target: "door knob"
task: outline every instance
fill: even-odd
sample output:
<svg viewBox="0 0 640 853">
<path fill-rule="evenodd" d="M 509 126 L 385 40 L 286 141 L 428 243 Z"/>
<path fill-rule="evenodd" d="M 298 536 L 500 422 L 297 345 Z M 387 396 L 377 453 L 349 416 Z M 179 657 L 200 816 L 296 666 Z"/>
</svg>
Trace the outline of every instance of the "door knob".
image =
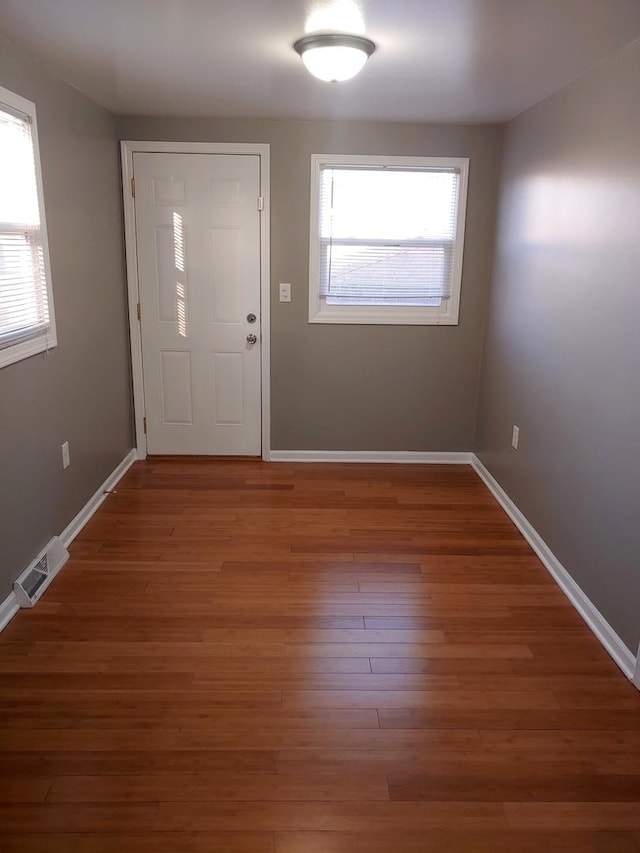
<svg viewBox="0 0 640 853">
<path fill-rule="evenodd" d="M 254 334 L 249 334 L 246 339 L 249 344 L 255 344 L 257 341 L 257 336 Z"/>
</svg>

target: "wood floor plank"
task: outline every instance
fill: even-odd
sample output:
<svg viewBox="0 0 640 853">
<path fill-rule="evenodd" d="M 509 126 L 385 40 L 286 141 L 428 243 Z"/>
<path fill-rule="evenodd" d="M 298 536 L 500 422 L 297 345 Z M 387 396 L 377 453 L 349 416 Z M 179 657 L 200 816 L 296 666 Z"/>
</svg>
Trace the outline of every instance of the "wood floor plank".
<svg viewBox="0 0 640 853">
<path fill-rule="evenodd" d="M 371 672 L 378 674 L 446 674 L 483 675 L 487 683 L 493 683 L 489 676 L 497 675 L 526 676 L 558 676 L 580 674 L 600 678 L 604 675 L 619 679 L 619 670 L 610 658 L 592 658 L 588 653 L 586 658 L 573 656 L 567 657 L 534 657 L 527 646 L 498 646 L 498 654 L 495 654 L 495 646 L 487 646 L 485 655 L 452 656 L 445 658 L 370 658 Z"/>
<path fill-rule="evenodd" d="M 444 710 L 436 708 L 398 709 L 379 708 L 378 716 L 382 729 L 431 729 L 435 728 L 466 729 L 476 727 L 484 731 L 495 730 L 503 732 L 544 731 L 594 732 L 611 728 L 615 731 L 638 731 L 638 714 L 633 711 L 601 711 L 534 708 L 527 706 L 516 710 L 505 707 L 487 710 L 482 708 L 448 708 Z"/>
<path fill-rule="evenodd" d="M 250 823 L 257 830 L 268 831 L 331 830 L 357 832 L 382 830 L 391 831 L 422 831 L 450 826 L 454 820 L 459 829 L 482 831 L 508 828 L 502 807 L 492 803 L 465 803 L 379 802 L 367 803 L 351 802 L 317 803 L 301 802 L 283 803 L 244 802 L 231 804 L 217 803 L 215 809 L 204 809 L 201 803 L 183 803 L 178 809 L 174 803 L 161 803 L 158 808 L 158 814 L 155 826 L 157 830 L 195 829 L 200 831 L 237 830 Z"/>
<path fill-rule="evenodd" d="M 0 804 L 0 825 L 3 833 L 10 834 L 29 833 L 110 832 L 115 828 L 122 832 L 133 831 L 152 831 L 158 809 L 157 804 L 141 803 L 130 804 L 124 803 L 59 804 Z"/>
<path fill-rule="evenodd" d="M 389 793 L 385 776 L 370 775 L 366 780 L 358 774 L 323 775 L 312 779 L 306 774 L 287 775 L 281 774 L 185 773 L 162 773 L 157 771 L 152 774 L 134 774 L 98 776 L 73 776 L 54 779 L 47 797 L 47 803 L 120 802 L 240 802 L 250 801 L 263 802 L 283 802 L 388 801 Z"/>
<path fill-rule="evenodd" d="M 243 750 L 171 750 L 137 751 L 133 749 L 100 751 L 0 751 L 0 772 L 8 778 L 24 776 L 37 778 L 39 774 L 49 777 L 94 775 L 99 776 L 150 773 L 198 773 L 263 774 L 276 772 L 278 753 L 264 750 L 255 751 Z M 42 797 L 43 802 L 53 781 L 50 777 Z M 299 772 L 299 768 L 292 767 L 292 771 Z"/>
<path fill-rule="evenodd" d="M 130 833 L 89 833 L 84 832 L 70 834 L 13 836 L 2 840 L 1 853 L 273 853 L 273 832 L 217 832 L 213 833 L 177 832 Z"/>
<path fill-rule="evenodd" d="M 509 753 L 517 757 L 533 752 L 545 752 L 558 754 L 563 751 L 587 752 L 595 758 L 604 755 L 617 756 L 630 753 L 635 755 L 640 749 L 640 728 L 636 727 L 629 730 L 619 730 L 610 725 L 605 728 L 549 730 L 510 730 L 484 731 L 481 736 L 487 748 L 499 754 Z"/>
<path fill-rule="evenodd" d="M 390 853 L 495 853 L 539 853 L 546 850 L 556 853 L 638 853 L 637 842 L 630 833 L 608 833 L 600 832 L 596 834 L 580 832 L 495 831 L 475 832 L 431 830 L 420 833 L 398 832 L 390 833 L 298 832 L 276 833 L 275 853 Z"/>
<path fill-rule="evenodd" d="M 417 660 L 421 658 L 476 659 L 485 660 L 490 658 L 503 659 L 525 659 L 534 657 L 528 645 L 520 643 L 462 644 L 444 643 L 446 644 L 413 645 L 406 650 L 411 653 L 402 655 L 395 649 L 396 654 L 389 654 L 389 650 L 394 651 L 393 647 L 384 646 L 380 649 L 380 644 L 371 648 L 371 663 L 374 671 L 382 671 L 374 667 L 394 666 L 386 662 L 393 657 L 400 659 L 399 669 L 415 666 L 414 671 L 420 671 L 421 663 L 411 664 L 412 659 Z M 384 654 L 376 654 L 380 650 Z M 386 663 L 377 664 L 382 660 Z"/>
<path fill-rule="evenodd" d="M 97 732 L 101 730 L 141 730 L 170 720 L 173 726 L 186 730 L 208 730 L 214 727 L 218 732 L 227 733 L 241 727 L 258 729 L 264 732 L 274 730 L 320 729 L 329 731 L 336 729 L 358 729 L 362 731 L 379 728 L 376 709 L 339 708 L 328 712 L 324 709 L 277 709 L 276 713 L 268 714 L 261 708 L 234 707 L 230 709 L 206 706 L 200 701 L 188 708 L 174 706 L 127 703 L 118 709 L 105 712 L 100 702 L 82 707 L 82 719 L 73 722 L 74 731 L 87 730 Z M 34 729 L 38 727 L 54 730 L 68 730 L 70 704 L 53 710 L 38 706 L 35 710 L 22 708 L 20 716 L 0 715 L 0 719 L 7 733 Z"/>
<path fill-rule="evenodd" d="M 143 834 L 99 833 L 82 833 L 62 833 L 54 835 L 32 835 L 15 836 L 2 839 L 0 850 L 4 853 L 273 853 L 273 833 L 258 833 L 244 832 L 228 833 L 156 832 Z"/>
<path fill-rule="evenodd" d="M 40 803 L 44 802 L 51 788 L 53 779 L 42 777 L 43 770 L 39 768 L 33 775 L 28 776 L 23 773 L 0 777 L 0 803 Z"/>
<path fill-rule="evenodd" d="M 443 773 L 425 770 L 419 774 L 389 775 L 389 790 L 391 799 L 401 801 L 441 801 L 505 802 L 510 799 L 522 802 L 608 802 L 613 796 L 619 801 L 637 802 L 640 795 L 640 776 L 604 776 L 584 768 L 578 771 L 560 762 L 529 762 L 514 766 L 470 764 L 466 766 L 460 765 L 457 773 Z"/>
<path fill-rule="evenodd" d="M 367 630 L 363 629 L 281 628 L 255 629 L 247 628 L 237 629 L 212 628 L 204 631 L 203 641 L 219 643 L 237 642 L 286 643 L 297 646 L 302 645 L 319 645 L 323 647 L 329 644 L 363 644 L 368 648 L 370 643 L 400 644 L 445 642 L 444 633 L 440 630 L 419 629 L 415 630 Z"/>
<path fill-rule="evenodd" d="M 360 853 L 640 853 L 640 697 L 607 655 L 474 472 L 467 466 L 266 464 L 259 460 L 166 457 L 136 463 L 70 546 L 71 559 L 34 609 L 19 612 L 0 637 L 0 853 Z"/>
<path fill-rule="evenodd" d="M 306 769 L 312 775 L 333 774 L 342 772 L 385 773 L 389 780 L 402 777 L 417 779 L 423 776 L 430 778 L 434 776 L 451 778 L 455 776 L 492 779 L 492 773 L 499 777 L 504 773 L 508 776 L 516 764 L 510 756 L 494 757 L 489 751 L 482 753 L 471 740 L 465 749 L 463 744 L 442 740 L 423 753 L 409 748 L 386 748 L 382 745 L 376 750 L 366 754 L 355 749 L 338 750 L 320 749 L 279 750 L 276 761 L 277 772 L 296 773 Z M 565 754 L 552 761 L 548 756 L 530 756 L 516 763 L 518 767 L 529 768 L 532 778 L 543 772 L 545 767 L 556 769 L 559 776 L 568 775 L 578 776 L 599 774 L 598 769 L 588 756 L 574 756 Z"/>
<path fill-rule="evenodd" d="M 454 709 L 458 708 L 487 709 L 520 708 L 525 709 L 536 708 L 540 709 L 559 708 L 559 704 L 552 691 L 537 691 L 510 693 L 501 693 L 488 691 L 434 690 L 417 691 L 413 690 L 287 690 L 283 691 L 282 703 L 284 708 L 377 708 L 381 712 L 386 709 L 393 708 L 409 709 L 416 708 L 439 708 Z"/>
<path fill-rule="evenodd" d="M 504 807 L 508 822 L 513 829 L 572 830 L 612 831 L 621 830 L 640 830 L 640 793 L 635 801 L 629 802 L 612 801 L 608 802 L 595 802 L 591 800 L 583 802 L 542 802 L 538 803 L 520 802 L 507 802 Z"/>
</svg>

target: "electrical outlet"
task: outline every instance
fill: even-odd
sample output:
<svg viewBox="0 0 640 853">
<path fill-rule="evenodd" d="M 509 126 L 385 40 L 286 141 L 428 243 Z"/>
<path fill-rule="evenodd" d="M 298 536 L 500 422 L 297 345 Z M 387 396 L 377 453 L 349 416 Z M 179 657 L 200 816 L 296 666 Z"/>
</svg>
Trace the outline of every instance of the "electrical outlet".
<svg viewBox="0 0 640 853">
<path fill-rule="evenodd" d="M 514 425 L 512 432 L 512 438 L 511 443 L 514 450 L 518 450 L 519 438 L 519 431 L 520 431 L 518 426 Z"/>
<path fill-rule="evenodd" d="M 67 441 L 62 444 L 61 448 L 62 454 L 62 459 L 63 469 L 69 468 L 70 462 L 70 457 L 69 442 Z"/>
<path fill-rule="evenodd" d="M 279 302 L 291 302 L 291 283 L 279 283 Z"/>
</svg>

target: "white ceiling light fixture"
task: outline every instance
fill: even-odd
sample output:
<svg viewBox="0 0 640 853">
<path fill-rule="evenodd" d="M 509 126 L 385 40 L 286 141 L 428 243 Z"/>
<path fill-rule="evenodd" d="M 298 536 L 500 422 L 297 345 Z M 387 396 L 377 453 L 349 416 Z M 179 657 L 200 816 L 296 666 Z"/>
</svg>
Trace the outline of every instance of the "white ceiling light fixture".
<svg viewBox="0 0 640 853">
<path fill-rule="evenodd" d="M 376 48 L 374 42 L 362 36 L 350 34 L 326 33 L 317 33 L 305 36 L 297 41 L 293 46 L 296 51 L 301 57 L 306 67 L 312 75 L 324 81 L 335 82 L 347 80 L 355 76 L 364 66 L 368 58 L 372 55 Z"/>
</svg>

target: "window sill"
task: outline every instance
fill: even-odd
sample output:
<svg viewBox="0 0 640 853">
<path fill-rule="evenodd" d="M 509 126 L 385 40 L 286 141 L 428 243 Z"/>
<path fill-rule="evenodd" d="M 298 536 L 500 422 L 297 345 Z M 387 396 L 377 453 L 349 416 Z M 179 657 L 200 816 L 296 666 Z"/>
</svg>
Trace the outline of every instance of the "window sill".
<svg viewBox="0 0 640 853">
<path fill-rule="evenodd" d="M 404 308 L 381 308 L 373 307 L 367 308 L 359 307 L 355 310 L 351 307 L 342 307 L 328 306 L 324 305 L 310 308 L 309 323 L 328 324 L 375 325 L 436 325 L 445 326 L 458 325 L 458 310 L 452 306 L 450 310 L 413 308 L 408 310 Z"/>
<path fill-rule="evenodd" d="M 57 343 L 55 335 L 50 334 L 43 334 L 33 338 L 10 346 L 0 350 L 0 368 L 4 367 L 53 348 Z"/>
</svg>

